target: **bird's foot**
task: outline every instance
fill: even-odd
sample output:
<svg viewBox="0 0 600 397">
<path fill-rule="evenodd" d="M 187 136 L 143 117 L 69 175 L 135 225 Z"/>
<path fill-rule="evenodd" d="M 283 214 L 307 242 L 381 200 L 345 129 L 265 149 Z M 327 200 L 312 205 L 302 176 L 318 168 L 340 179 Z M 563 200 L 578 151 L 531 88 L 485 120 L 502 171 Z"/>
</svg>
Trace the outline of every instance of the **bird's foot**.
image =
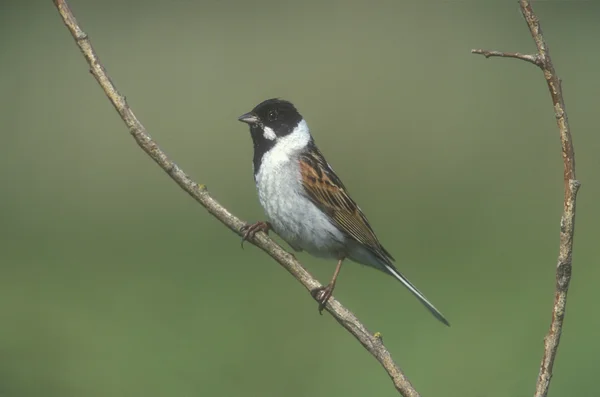
<svg viewBox="0 0 600 397">
<path fill-rule="evenodd" d="M 319 303 L 318 309 L 320 314 L 322 315 L 322 312 L 325 308 L 328 301 L 332 295 L 334 288 L 335 284 L 330 283 L 326 286 L 316 288 L 311 291 L 311 294 L 315 300 Z"/>
<path fill-rule="evenodd" d="M 241 244 L 242 248 L 245 241 L 254 237 L 257 232 L 261 231 L 267 234 L 271 228 L 271 226 L 268 222 L 260 221 L 253 224 L 248 224 L 242 227 L 239 231 L 243 233 Z"/>
</svg>

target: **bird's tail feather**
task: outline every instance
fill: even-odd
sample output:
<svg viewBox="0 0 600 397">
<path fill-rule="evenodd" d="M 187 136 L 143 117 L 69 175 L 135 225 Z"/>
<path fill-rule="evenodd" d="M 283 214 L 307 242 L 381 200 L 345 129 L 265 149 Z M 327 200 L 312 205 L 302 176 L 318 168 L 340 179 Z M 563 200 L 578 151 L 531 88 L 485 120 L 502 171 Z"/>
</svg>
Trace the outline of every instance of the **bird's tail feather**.
<svg viewBox="0 0 600 397">
<path fill-rule="evenodd" d="M 450 324 L 446 318 L 442 314 L 439 310 L 435 308 L 419 290 L 405 277 L 393 266 L 386 264 L 384 265 L 386 270 L 397 279 L 404 284 L 405 287 L 416 296 L 419 300 L 437 319 L 446 325 L 450 327 Z"/>
</svg>

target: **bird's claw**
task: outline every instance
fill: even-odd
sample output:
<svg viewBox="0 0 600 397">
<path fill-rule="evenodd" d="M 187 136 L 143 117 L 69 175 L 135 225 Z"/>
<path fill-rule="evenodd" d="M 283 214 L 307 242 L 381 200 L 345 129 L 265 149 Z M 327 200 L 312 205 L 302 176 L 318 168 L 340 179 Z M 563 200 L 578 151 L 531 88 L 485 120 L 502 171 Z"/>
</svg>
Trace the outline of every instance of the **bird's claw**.
<svg viewBox="0 0 600 397">
<path fill-rule="evenodd" d="M 334 288 L 332 284 L 328 284 L 327 286 L 321 287 L 316 288 L 311 291 L 311 294 L 315 300 L 319 303 L 318 309 L 320 314 L 322 315 L 322 311 L 324 310 L 326 306 L 328 301 L 332 295 Z"/>
<path fill-rule="evenodd" d="M 245 241 L 253 238 L 257 232 L 261 231 L 267 234 L 271 228 L 271 226 L 268 222 L 260 221 L 253 224 L 247 224 L 243 226 L 240 230 L 241 233 L 243 233 L 241 243 L 241 247 L 243 247 Z"/>
</svg>

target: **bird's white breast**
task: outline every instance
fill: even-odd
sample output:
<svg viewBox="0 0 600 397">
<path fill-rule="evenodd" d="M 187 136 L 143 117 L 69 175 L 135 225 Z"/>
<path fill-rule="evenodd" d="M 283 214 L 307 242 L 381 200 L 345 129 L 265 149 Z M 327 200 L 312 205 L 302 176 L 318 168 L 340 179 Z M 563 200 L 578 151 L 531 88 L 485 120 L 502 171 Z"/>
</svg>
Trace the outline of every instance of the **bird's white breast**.
<svg viewBox="0 0 600 397">
<path fill-rule="evenodd" d="M 260 167 L 256 176 L 256 183 L 260 202 L 268 219 L 276 233 L 290 244 L 293 248 L 305 250 L 313 255 L 325 257 L 338 257 L 343 254 L 345 237 L 329 220 L 327 216 L 316 207 L 305 195 L 301 180 L 299 161 L 299 155 L 306 147 L 310 140 L 310 134 L 304 119 L 292 133 L 279 139 L 275 146 L 263 156 Z"/>
</svg>

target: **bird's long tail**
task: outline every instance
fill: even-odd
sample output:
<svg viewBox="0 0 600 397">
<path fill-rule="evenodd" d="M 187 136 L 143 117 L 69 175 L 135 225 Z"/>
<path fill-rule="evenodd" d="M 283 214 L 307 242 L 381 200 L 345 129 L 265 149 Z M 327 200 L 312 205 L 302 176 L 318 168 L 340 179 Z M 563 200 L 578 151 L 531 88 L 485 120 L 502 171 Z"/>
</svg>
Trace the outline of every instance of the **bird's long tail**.
<svg viewBox="0 0 600 397">
<path fill-rule="evenodd" d="M 385 263 L 385 267 L 388 273 L 392 275 L 397 279 L 414 294 L 425 307 L 440 321 L 446 325 L 450 327 L 450 324 L 446 318 L 442 314 L 432 303 L 430 303 L 424 295 L 405 277 L 393 266 L 386 264 Z"/>
</svg>

